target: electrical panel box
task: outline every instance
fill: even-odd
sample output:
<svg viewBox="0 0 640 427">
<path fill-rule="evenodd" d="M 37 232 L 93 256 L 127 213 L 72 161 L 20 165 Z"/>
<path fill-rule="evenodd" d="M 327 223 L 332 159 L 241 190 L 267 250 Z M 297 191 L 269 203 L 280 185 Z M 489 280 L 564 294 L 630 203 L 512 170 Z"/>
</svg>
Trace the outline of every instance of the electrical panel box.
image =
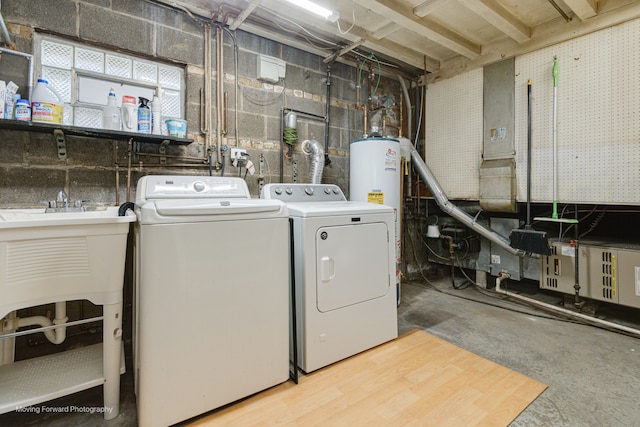
<svg viewBox="0 0 640 427">
<path fill-rule="evenodd" d="M 278 58 L 268 56 L 259 54 L 257 58 L 257 80 L 275 84 L 281 79 L 285 79 L 286 66 L 286 62 Z"/>
</svg>

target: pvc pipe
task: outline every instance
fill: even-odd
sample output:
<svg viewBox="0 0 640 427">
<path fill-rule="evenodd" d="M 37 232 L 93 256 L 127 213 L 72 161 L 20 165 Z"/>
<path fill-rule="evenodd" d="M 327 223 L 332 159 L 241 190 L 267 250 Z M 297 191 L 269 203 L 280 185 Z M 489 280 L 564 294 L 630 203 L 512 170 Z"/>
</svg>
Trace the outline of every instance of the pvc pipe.
<svg viewBox="0 0 640 427">
<path fill-rule="evenodd" d="M 314 140 L 306 140 L 302 143 L 301 147 L 304 153 L 312 156 L 311 166 L 310 173 L 310 180 L 312 184 L 320 184 L 322 179 L 324 163 L 324 151 L 322 145 L 318 141 Z"/>
<path fill-rule="evenodd" d="M 636 336 L 640 336 L 640 330 L 628 327 L 589 316 L 562 308 L 514 293 L 504 290 L 500 288 L 501 282 L 511 277 L 509 273 L 500 273 L 496 279 L 496 283 L 495 292 L 520 300 L 524 301 L 530 304 L 542 307 L 547 310 L 574 318 L 580 319 L 596 325 L 600 325 L 604 327 L 613 329 L 632 334 Z"/>
<path fill-rule="evenodd" d="M 53 321 L 44 316 L 35 316 L 24 318 L 20 318 L 18 321 L 18 328 L 30 326 L 36 326 L 46 327 L 55 325 L 64 324 L 68 321 L 68 317 L 66 315 L 66 302 L 55 302 L 55 316 Z M 66 326 L 61 326 L 56 328 L 43 331 L 47 339 L 54 344 L 61 344 L 66 338 Z"/>
<path fill-rule="evenodd" d="M 3 37 L 5 40 L 7 45 L 11 45 L 12 44 L 10 36 L 2 15 L 0 11 L 0 27 Z"/>
<path fill-rule="evenodd" d="M 407 116 L 407 138 L 412 141 L 412 107 L 409 95 L 405 81 L 399 74 L 398 77 L 404 96 L 406 104 Z"/>
<path fill-rule="evenodd" d="M 410 154 L 414 165 L 416 169 L 429 188 L 437 204 L 443 211 L 459 221 L 480 235 L 497 244 L 513 255 L 522 256 L 527 255 L 524 251 L 517 249 L 511 247 L 508 239 L 495 231 L 477 222 L 475 218 L 471 216 L 450 202 L 444 193 L 440 185 L 412 144 L 407 140 L 401 137 L 401 147 L 404 147 Z"/>
</svg>

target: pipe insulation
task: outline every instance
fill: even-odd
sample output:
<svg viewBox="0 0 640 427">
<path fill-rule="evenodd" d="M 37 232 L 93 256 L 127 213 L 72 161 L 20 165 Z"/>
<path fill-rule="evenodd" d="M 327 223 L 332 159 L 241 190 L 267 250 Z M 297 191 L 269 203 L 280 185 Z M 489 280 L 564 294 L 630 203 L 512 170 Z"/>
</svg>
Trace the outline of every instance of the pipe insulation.
<svg viewBox="0 0 640 427">
<path fill-rule="evenodd" d="M 512 254 L 523 257 L 526 253 L 524 251 L 512 248 L 508 239 L 495 231 L 477 222 L 475 218 L 471 216 L 449 201 L 438 182 L 413 145 L 407 138 L 400 138 L 401 147 L 405 157 L 411 157 L 413 163 L 415 168 L 430 190 L 438 206 L 446 213 L 462 223 L 478 234 L 497 244 Z"/>
<path fill-rule="evenodd" d="M 304 140 L 301 147 L 304 153 L 312 156 L 311 162 L 310 175 L 310 179 L 312 184 L 320 184 L 322 180 L 323 171 L 324 163 L 324 150 L 322 146 L 318 141 L 314 140 Z"/>
<path fill-rule="evenodd" d="M 500 287 L 502 281 L 509 279 L 511 276 L 507 273 L 500 273 L 496 280 L 495 292 L 523 301 L 532 305 L 541 307 L 549 311 L 585 321 L 591 324 L 601 326 L 609 329 L 613 329 L 640 337 L 640 330 L 628 327 L 576 312 L 571 311 L 551 304 L 546 303 L 505 290 Z"/>
</svg>

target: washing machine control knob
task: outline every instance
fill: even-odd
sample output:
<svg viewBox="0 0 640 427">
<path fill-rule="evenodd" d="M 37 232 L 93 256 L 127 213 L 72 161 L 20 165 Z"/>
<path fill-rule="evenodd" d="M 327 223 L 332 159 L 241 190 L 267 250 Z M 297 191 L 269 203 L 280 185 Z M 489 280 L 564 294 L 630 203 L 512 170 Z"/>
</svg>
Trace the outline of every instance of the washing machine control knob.
<svg viewBox="0 0 640 427">
<path fill-rule="evenodd" d="M 193 185 L 194 190 L 197 192 L 201 192 L 205 190 L 205 185 L 204 183 L 200 181 L 196 181 Z"/>
<path fill-rule="evenodd" d="M 286 194 L 291 195 L 293 193 L 293 189 L 291 187 L 287 187 L 285 190 Z"/>
<path fill-rule="evenodd" d="M 282 194 L 282 189 L 279 187 L 275 187 L 274 192 L 278 195 Z"/>
<path fill-rule="evenodd" d="M 339 195 L 339 191 L 338 188 L 333 188 L 333 193 L 337 195 L 338 193 Z"/>
<path fill-rule="evenodd" d="M 307 186 L 304 190 L 306 194 L 310 196 L 313 195 L 314 191 L 315 190 L 311 187 Z"/>
<path fill-rule="evenodd" d="M 332 194 L 331 193 L 331 189 L 327 187 L 324 188 L 324 193 L 328 195 Z"/>
</svg>

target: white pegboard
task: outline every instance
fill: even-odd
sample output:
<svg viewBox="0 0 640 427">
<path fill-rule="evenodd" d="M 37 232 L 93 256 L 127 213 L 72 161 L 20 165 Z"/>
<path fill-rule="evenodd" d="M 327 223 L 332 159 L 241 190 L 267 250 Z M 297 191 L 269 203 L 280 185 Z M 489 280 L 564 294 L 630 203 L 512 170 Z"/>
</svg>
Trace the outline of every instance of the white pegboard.
<svg viewBox="0 0 640 427">
<path fill-rule="evenodd" d="M 483 70 L 477 69 L 429 86 L 426 95 L 426 107 L 425 122 L 427 131 L 426 140 L 426 156 L 425 161 L 441 185 L 446 195 L 453 199 L 479 199 L 479 170 L 481 162 L 483 130 Z"/>
<path fill-rule="evenodd" d="M 640 97 L 639 53 L 636 45 L 640 35 L 640 21 L 636 21 L 600 31 L 516 58 L 516 140 L 518 201 L 526 201 L 526 148 L 527 80 L 532 79 L 532 200 L 536 202 L 551 202 L 553 197 L 553 143 L 552 139 L 553 99 L 553 81 L 552 76 L 553 58 L 557 55 L 559 67 L 557 113 L 558 202 L 565 203 L 640 204 L 639 163 L 638 149 Z"/>
<path fill-rule="evenodd" d="M 640 51 L 637 46 L 640 35 L 640 19 L 638 19 L 515 58 L 515 133 L 517 188 L 517 201 L 526 202 L 527 80 L 532 79 L 532 201 L 544 203 L 551 202 L 553 197 L 553 87 L 552 71 L 554 55 L 558 58 L 559 68 L 557 113 L 558 181 L 558 202 L 563 203 L 582 203 L 640 205 Z M 426 101 L 426 161 L 448 196 L 453 199 L 479 199 L 479 168 L 481 163 L 483 122 L 482 104 L 483 82 L 481 68 L 428 86 Z"/>
</svg>

